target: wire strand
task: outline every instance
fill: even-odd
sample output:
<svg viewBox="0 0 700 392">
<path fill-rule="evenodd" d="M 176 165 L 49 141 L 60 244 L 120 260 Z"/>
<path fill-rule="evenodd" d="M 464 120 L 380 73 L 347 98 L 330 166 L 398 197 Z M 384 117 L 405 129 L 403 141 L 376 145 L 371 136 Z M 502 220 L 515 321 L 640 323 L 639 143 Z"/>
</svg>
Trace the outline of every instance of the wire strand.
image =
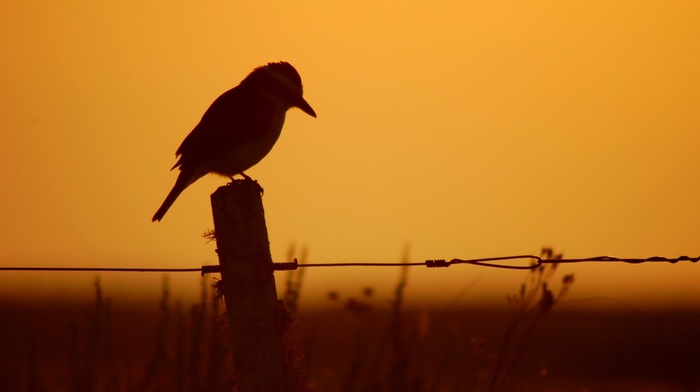
<svg viewBox="0 0 700 392">
<path fill-rule="evenodd" d="M 681 256 L 674 258 L 656 256 L 645 258 L 621 258 L 610 256 L 600 256 L 585 258 L 557 259 L 546 259 L 533 255 L 518 255 L 514 256 L 507 256 L 471 259 L 436 259 L 410 263 L 396 262 L 375 262 L 321 263 L 305 263 L 301 264 L 295 259 L 291 262 L 273 263 L 273 270 L 293 270 L 298 268 L 331 267 L 386 267 L 425 266 L 429 268 L 445 268 L 455 264 L 463 264 L 494 268 L 520 270 L 533 270 L 544 264 L 582 263 L 586 262 L 621 263 L 638 264 L 652 262 L 665 262 L 673 264 L 683 261 L 698 263 L 700 257 Z M 74 267 L 4 267 L 0 266 L 0 271 L 38 271 L 63 272 L 198 272 L 202 274 L 219 272 L 219 265 L 206 265 L 199 268 L 126 268 Z M 519 260 L 524 261 L 530 260 L 530 265 L 513 265 L 506 262 Z"/>
</svg>

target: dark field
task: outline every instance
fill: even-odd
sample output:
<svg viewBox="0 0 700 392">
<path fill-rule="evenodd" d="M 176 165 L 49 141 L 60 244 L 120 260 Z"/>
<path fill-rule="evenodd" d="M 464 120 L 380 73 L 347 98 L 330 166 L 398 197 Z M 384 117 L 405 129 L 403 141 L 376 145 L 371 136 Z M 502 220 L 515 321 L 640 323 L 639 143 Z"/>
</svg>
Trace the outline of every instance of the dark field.
<svg viewBox="0 0 700 392">
<path fill-rule="evenodd" d="M 644 312 L 628 309 L 611 312 L 574 312 L 555 308 L 545 313 L 535 311 L 517 316 L 515 310 L 491 311 L 480 309 L 445 310 L 427 309 L 403 309 L 396 313 L 397 307 L 368 295 L 355 301 L 337 300 L 329 311 L 301 311 L 288 327 L 290 367 L 298 385 L 306 385 L 311 391 L 483 391 L 492 390 L 521 391 L 700 391 L 700 312 Z M 223 306 L 210 299 L 186 308 L 169 299 L 151 308 L 121 305 L 98 297 L 83 303 L 24 304 L 6 301 L 0 305 L 0 391 L 213 391 L 232 390 L 222 313 Z"/>
</svg>

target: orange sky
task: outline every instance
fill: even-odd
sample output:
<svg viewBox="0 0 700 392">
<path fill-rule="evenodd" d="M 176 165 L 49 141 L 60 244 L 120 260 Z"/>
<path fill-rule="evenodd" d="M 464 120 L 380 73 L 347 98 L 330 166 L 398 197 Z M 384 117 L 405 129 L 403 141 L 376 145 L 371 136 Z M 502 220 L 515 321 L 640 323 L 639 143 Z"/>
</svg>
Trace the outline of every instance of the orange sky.
<svg viewBox="0 0 700 392">
<path fill-rule="evenodd" d="M 318 120 L 292 109 L 279 143 L 262 163 L 247 172 L 266 188 L 264 199 L 273 258 L 283 262 L 291 242 L 309 248 L 309 262 L 398 261 L 405 244 L 411 244 L 411 261 L 439 258 L 467 258 L 536 253 L 547 244 L 574 258 L 608 254 L 629 257 L 700 255 L 698 239 L 700 146 L 700 6 L 695 2 L 629 1 L 571 2 L 453 1 L 409 3 L 351 2 L 213 2 L 185 4 L 128 1 L 113 3 L 3 1 L 0 5 L 1 86 L 0 177 L 0 264 L 15 266 L 93 266 L 190 267 L 217 262 L 213 244 L 204 244 L 199 234 L 212 227 L 209 195 L 226 180 L 211 175 L 185 190 L 161 224 L 149 220 L 175 181 L 174 152 L 216 96 L 237 84 L 252 69 L 269 61 L 289 60 L 302 74 L 306 98 L 318 114 Z M 642 306 L 700 305 L 700 265 L 593 265 L 562 267 L 578 277 L 569 299 L 602 297 Z M 443 271 L 414 269 L 409 280 L 409 301 L 447 303 L 474 282 L 464 301 L 501 301 L 506 292 L 516 292 L 524 273 L 462 266 Z M 398 276 L 397 270 L 340 269 L 308 271 L 306 300 L 333 289 L 350 294 L 370 285 L 387 297 Z M 53 295 L 91 292 L 92 275 L 0 273 L 0 298 L 41 292 Z M 103 275 L 106 292 L 132 298 L 160 290 L 160 276 Z M 177 290 L 198 290 L 196 275 L 172 277 Z"/>
</svg>

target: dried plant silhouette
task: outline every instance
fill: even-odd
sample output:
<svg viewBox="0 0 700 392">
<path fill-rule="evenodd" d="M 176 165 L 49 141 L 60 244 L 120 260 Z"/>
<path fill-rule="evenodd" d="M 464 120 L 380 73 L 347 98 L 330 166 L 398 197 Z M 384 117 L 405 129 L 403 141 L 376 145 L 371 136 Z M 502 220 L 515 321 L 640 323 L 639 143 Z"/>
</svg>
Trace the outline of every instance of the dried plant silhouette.
<svg viewBox="0 0 700 392">
<path fill-rule="evenodd" d="M 550 289 L 551 281 L 555 274 L 558 266 L 557 262 L 552 264 L 541 265 L 536 269 L 530 271 L 527 281 L 521 285 L 519 293 L 508 295 L 507 299 L 515 312 L 513 320 L 509 325 L 491 377 L 488 391 L 500 391 L 507 390 L 519 359 L 531 343 L 533 335 L 552 309 L 568 292 L 574 281 L 574 276 L 570 274 L 563 277 L 559 291 L 556 295 Z M 541 252 L 541 258 L 551 260 L 558 260 L 563 258 L 563 254 L 556 254 L 552 248 L 543 248 Z"/>
</svg>

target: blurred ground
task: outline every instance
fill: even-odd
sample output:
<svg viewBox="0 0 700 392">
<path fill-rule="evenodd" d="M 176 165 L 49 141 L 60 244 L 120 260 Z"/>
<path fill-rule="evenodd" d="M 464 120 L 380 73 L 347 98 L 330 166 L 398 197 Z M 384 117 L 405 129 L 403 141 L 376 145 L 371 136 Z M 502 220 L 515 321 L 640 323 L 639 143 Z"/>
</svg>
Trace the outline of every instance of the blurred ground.
<svg viewBox="0 0 700 392">
<path fill-rule="evenodd" d="M 396 316 L 388 304 L 366 298 L 351 302 L 338 299 L 334 308 L 315 311 L 301 311 L 291 327 L 290 344 L 294 346 L 295 365 L 313 391 L 389 390 L 404 381 L 408 390 L 483 391 L 487 389 L 505 339 L 509 336 L 509 352 L 503 368 L 508 370 L 507 390 L 586 391 L 692 391 L 700 389 L 700 333 L 700 312 L 643 312 L 631 309 L 614 312 L 578 312 L 553 310 L 533 324 L 523 319 L 524 333 L 508 335 L 514 312 L 479 309 L 407 309 Z M 81 303 L 31 303 L 7 302 L 0 304 L 0 391 L 135 390 L 169 390 L 177 381 L 177 390 L 228 390 L 231 384 L 228 374 L 224 332 L 216 332 L 223 322 L 211 299 L 189 307 L 166 299 L 160 306 L 126 306 L 102 299 Z"/>
</svg>

